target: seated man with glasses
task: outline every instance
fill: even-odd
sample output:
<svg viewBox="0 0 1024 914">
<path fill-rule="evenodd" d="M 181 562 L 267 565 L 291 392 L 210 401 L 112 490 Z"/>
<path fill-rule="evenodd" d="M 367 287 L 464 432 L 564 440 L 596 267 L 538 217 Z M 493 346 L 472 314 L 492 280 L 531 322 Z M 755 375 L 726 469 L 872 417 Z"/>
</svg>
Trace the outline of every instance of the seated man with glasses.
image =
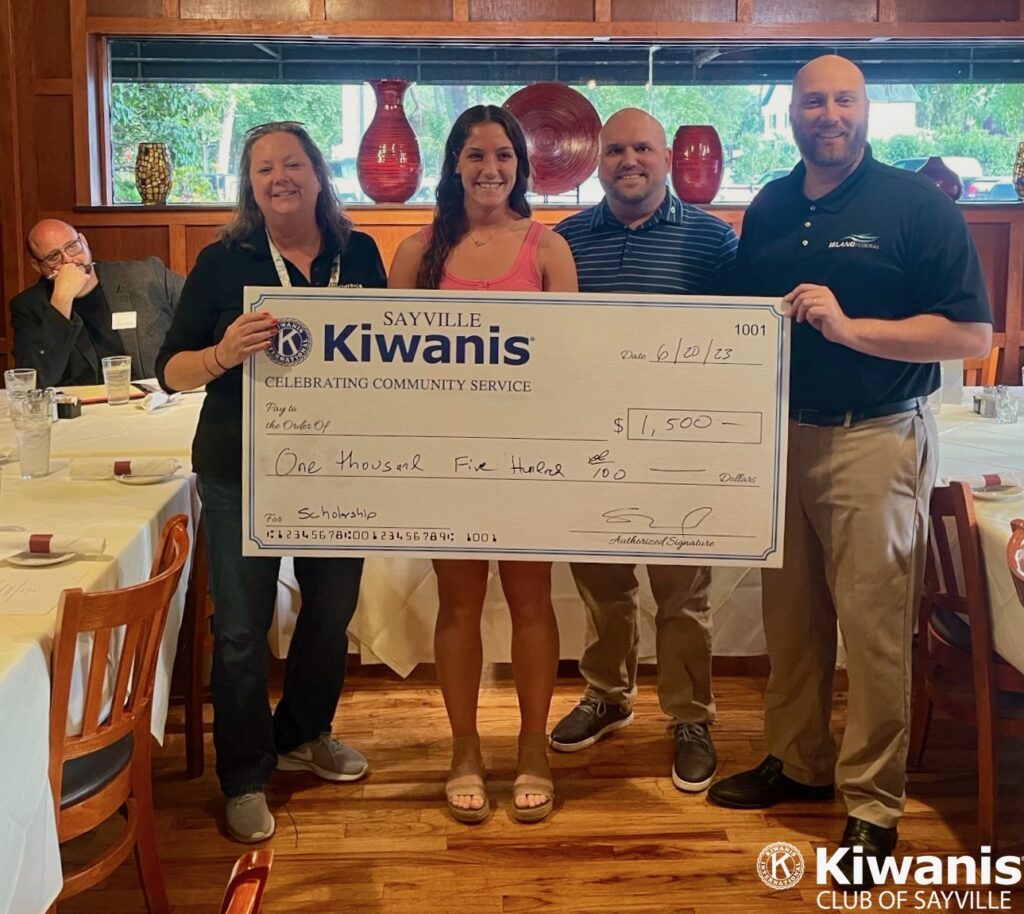
<svg viewBox="0 0 1024 914">
<path fill-rule="evenodd" d="M 39 281 L 13 298 L 10 304 L 16 366 L 36 369 L 39 387 L 103 383 L 101 358 L 113 355 L 131 355 L 133 380 L 155 376 L 155 357 L 170 324 L 184 280 L 167 269 L 157 257 L 136 261 L 94 263 L 87 239 L 69 224 L 53 219 L 42 220 L 30 230 L 26 243 L 33 268 L 41 275 Z"/>
</svg>

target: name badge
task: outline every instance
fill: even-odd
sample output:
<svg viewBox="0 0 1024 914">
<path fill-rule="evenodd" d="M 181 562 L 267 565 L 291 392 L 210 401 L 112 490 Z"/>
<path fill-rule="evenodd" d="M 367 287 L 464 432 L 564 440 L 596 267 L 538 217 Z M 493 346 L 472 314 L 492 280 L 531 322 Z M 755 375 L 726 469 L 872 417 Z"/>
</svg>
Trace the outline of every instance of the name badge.
<svg viewBox="0 0 1024 914">
<path fill-rule="evenodd" d="M 124 312 L 112 312 L 112 329 L 116 331 L 121 330 L 136 329 L 137 325 L 137 311 L 128 311 Z"/>
</svg>

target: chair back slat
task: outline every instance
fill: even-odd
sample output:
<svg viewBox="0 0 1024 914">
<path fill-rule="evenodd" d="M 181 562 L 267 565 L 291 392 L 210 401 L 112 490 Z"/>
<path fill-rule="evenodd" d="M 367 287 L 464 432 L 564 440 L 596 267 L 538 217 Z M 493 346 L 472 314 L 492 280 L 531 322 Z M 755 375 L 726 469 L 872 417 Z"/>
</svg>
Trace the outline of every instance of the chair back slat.
<svg viewBox="0 0 1024 914">
<path fill-rule="evenodd" d="M 989 708 L 993 707 L 995 698 L 994 675 L 994 654 L 992 646 L 991 624 L 986 575 L 970 487 L 962 481 L 951 481 L 948 486 L 933 489 L 930 507 L 930 516 L 933 538 L 929 556 L 929 564 L 937 553 L 943 573 L 943 587 L 937 591 L 925 590 L 924 602 L 966 615 L 971 635 L 971 658 L 976 683 L 980 688 L 983 704 Z M 927 615 L 921 615 L 922 638 L 926 636 Z"/>
<path fill-rule="evenodd" d="M 92 733 L 98 728 L 102 711 L 103 700 L 108 676 L 108 657 L 110 653 L 111 635 L 110 630 L 101 630 L 94 633 L 91 647 L 87 656 L 88 673 L 86 680 L 81 733 Z M 83 657 L 83 669 L 86 665 L 86 657 Z"/>
<path fill-rule="evenodd" d="M 929 531 L 929 544 L 924 585 L 924 592 L 933 603 L 959 613 L 965 613 L 964 600 L 964 586 L 956 553 L 956 540 L 951 534 L 952 522 L 950 518 L 953 510 L 943 513 L 936 513 L 944 510 L 943 506 L 936 506 L 933 500 Z"/>
<path fill-rule="evenodd" d="M 137 694 L 137 689 L 128 694 L 131 682 L 138 681 L 138 665 L 140 645 L 146 632 L 146 625 L 139 623 L 129 623 L 123 630 L 123 641 L 121 649 L 124 660 L 118 665 L 117 674 L 113 689 L 110 720 L 111 725 L 121 721 L 129 711 L 134 708 L 134 699 Z"/>
<path fill-rule="evenodd" d="M 990 622 L 988 614 L 987 587 L 977 525 L 969 486 L 965 482 L 953 481 L 947 486 L 934 487 L 930 505 L 930 544 L 926 574 L 925 593 L 935 604 L 968 617 L 972 626 L 981 626 L 983 635 L 987 638 Z"/>
<path fill-rule="evenodd" d="M 50 734 L 51 756 L 51 782 L 59 802 L 62 761 L 90 753 L 113 743 L 135 728 L 143 715 L 148 719 L 158 654 L 170 600 L 176 590 L 188 553 L 188 518 L 180 513 L 164 524 L 155 576 L 140 584 L 111 591 L 85 593 L 79 589 L 62 592 L 52 658 L 52 681 Z M 75 660 L 82 635 L 92 635 L 88 659 L 88 673 L 82 731 L 70 736 L 65 734 Z M 104 692 L 113 663 L 113 689 L 110 693 L 110 713 L 104 714 Z"/>
<path fill-rule="evenodd" d="M 998 369 L 998 365 L 1001 349 L 995 346 L 986 357 L 975 359 L 964 359 L 964 385 L 969 386 L 991 386 L 996 384 Z"/>
</svg>

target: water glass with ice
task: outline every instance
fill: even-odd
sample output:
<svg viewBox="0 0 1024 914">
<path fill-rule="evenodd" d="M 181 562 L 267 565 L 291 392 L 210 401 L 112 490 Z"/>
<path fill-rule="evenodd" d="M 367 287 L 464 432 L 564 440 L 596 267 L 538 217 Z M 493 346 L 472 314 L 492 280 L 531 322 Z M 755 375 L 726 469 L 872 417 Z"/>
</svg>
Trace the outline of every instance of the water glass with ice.
<svg viewBox="0 0 1024 914">
<path fill-rule="evenodd" d="M 20 410 L 20 406 L 25 394 L 35 389 L 37 380 L 36 369 L 30 368 L 7 369 L 4 373 L 4 379 L 10 413 L 12 417 Z"/>
<path fill-rule="evenodd" d="M 110 405 L 121 405 L 127 403 L 130 397 L 131 357 L 126 355 L 124 356 L 110 356 L 102 358 L 102 367 L 107 396 L 107 400 Z"/>
<path fill-rule="evenodd" d="M 50 468 L 50 447 L 52 420 L 52 398 L 49 392 L 33 390 L 27 392 L 21 401 L 19 411 L 12 415 L 18 449 L 21 474 L 22 479 L 30 479 L 47 475 Z"/>
<path fill-rule="evenodd" d="M 1012 424 L 1018 421 L 1020 405 L 1020 400 L 1015 390 L 1009 387 L 1000 385 L 996 389 L 996 398 L 995 403 L 997 424 Z"/>
</svg>

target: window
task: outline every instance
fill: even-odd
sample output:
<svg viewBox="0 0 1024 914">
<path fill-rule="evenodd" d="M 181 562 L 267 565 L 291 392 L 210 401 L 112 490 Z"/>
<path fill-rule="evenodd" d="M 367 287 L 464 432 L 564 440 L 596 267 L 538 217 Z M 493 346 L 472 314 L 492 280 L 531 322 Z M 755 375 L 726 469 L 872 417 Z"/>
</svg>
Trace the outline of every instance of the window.
<svg viewBox="0 0 1024 914">
<path fill-rule="evenodd" d="M 276 119 L 303 121 L 330 161 L 335 187 L 346 204 L 368 203 L 354 168 L 359 142 L 375 111 L 374 96 L 364 80 L 388 76 L 413 80 L 404 105 L 420 144 L 425 176 L 411 204 L 432 201 L 445 137 L 456 116 L 469 105 L 485 102 L 499 104 L 524 85 L 548 79 L 568 83 L 589 98 L 603 119 L 625 105 L 647 109 L 672 132 L 683 123 L 711 123 L 719 130 L 725 153 L 725 178 L 716 203 L 748 202 L 770 172 L 788 170 L 798 160 L 788 117 L 789 83 L 797 67 L 820 52 L 836 51 L 857 60 L 868 75 L 871 104 L 870 136 L 876 158 L 905 165 L 932 154 L 978 161 L 982 171 L 961 177 L 994 179 L 976 184 L 975 200 L 1011 173 L 1016 146 L 1024 132 L 1024 42 L 999 42 L 975 47 L 892 42 L 831 47 L 744 46 L 680 44 L 657 47 L 590 42 L 546 45 L 533 42 L 462 45 L 436 42 L 419 45 L 360 41 L 244 41 L 164 39 L 110 41 L 112 198 L 115 203 L 137 202 L 133 169 L 137 143 L 163 140 L 172 150 L 174 181 L 169 203 L 229 203 L 237 196 L 237 155 L 247 127 Z M 602 198 L 596 175 L 558 197 L 534 197 L 535 203 L 589 204 Z"/>
</svg>

